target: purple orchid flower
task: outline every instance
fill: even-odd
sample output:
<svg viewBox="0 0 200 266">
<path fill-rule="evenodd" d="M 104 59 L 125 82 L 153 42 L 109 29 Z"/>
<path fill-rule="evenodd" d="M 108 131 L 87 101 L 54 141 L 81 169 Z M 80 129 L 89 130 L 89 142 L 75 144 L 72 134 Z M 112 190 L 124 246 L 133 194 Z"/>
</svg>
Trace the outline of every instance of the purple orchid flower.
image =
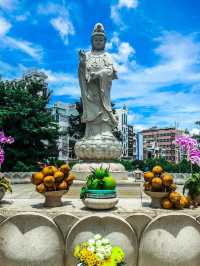
<svg viewBox="0 0 200 266">
<path fill-rule="evenodd" d="M 188 154 L 187 158 L 192 164 L 196 164 L 200 166 L 200 150 L 198 148 L 198 144 L 197 140 L 194 139 L 190 137 L 186 136 L 180 136 L 176 138 L 175 142 L 181 146 L 185 151 L 186 149 L 187 154 Z"/>
<path fill-rule="evenodd" d="M 0 166 L 3 164 L 5 156 L 4 155 L 4 151 L 0 146 Z"/>
<path fill-rule="evenodd" d="M 200 150 L 196 149 L 192 149 L 194 150 L 191 150 L 189 154 L 189 158 L 193 165 L 194 164 L 196 163 L 199 167 L 200 165 Z"/>
<path fill-rule="evenodd" d="M 3 131 L 1 131 L 0 134 L 0 144 L 6 144 L 4 143 L 11 144 L 14 142 L 14 138 L 10 137 L 12 136 L 6 137 Z"/>
<path fill-rule="evenodd" d="M 176 138 L 175 142 L 181 146 L 183 146 L 181 147 L 187 151 L 192 149 L 196 147 L 198 147 L 198 143 L 197 140 L 194 139 L 190 137 L 186 136 L 180 136 L 176 137 Z"/>
<path fill-rule="evenodd" d="M 10 136 L 6 137 L 3 131 L 1 129 L 0 134 L 0 168 L 3 163 L 5 159 L 5 154 L 3 148 L 4 145 L 7 144 L 12 144 L 14 142 L 14 138 Z"/>
</svg>

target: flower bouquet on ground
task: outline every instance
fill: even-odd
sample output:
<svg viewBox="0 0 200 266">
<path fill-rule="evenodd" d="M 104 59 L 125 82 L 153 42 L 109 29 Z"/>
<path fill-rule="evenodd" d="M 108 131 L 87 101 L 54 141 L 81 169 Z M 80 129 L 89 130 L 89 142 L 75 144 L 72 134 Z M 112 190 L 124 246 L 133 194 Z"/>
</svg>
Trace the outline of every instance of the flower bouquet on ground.
<svg viewBox="0 0 200 266">
<path fill-rule="evenodd" d="M 116 190 L 116 180 L 112 177 L 107 168 L 100 167 L 98 168 L 92 169 L 91 173 L 87 176 L 86 180 L 86 184 L 85 186 L 81 188 L 80 197 L 82 200 L 85 206 L 92 209 L 110 209 L 114 207 L 118 202 L 118 200 Z"/>
<path fill-rule="evenodd" d="M 77 245 L 74 250 L 74 257 L 77 258 L 78 262 L 77 266 L 121 266 L 125 265 L 125 254 L 123 250 L 118 246 L 114 246 L 113 248 L 108 238 L 103 238 L 99 233 L 92 238 L 87 241 Z"/>
</svg>

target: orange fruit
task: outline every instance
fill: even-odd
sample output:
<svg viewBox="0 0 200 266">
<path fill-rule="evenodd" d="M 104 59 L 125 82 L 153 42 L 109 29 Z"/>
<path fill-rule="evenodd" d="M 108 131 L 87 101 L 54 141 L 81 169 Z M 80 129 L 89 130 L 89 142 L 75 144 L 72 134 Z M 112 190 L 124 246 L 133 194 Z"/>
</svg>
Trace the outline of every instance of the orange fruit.
<svg viewBox="0 0 200 266">
<path fill-rule="evenodd" d="M 161 203 L 162 207 L 165 209 L 172 209 L 173 205 L 173 204 L 168 198 L 164 198 Z"/>
<path fill-rule="evenodd" d="M 157 165 L 153 167 L 152 172 L 155 174 L 161 174 L 163 171 L 162 167 L 158 165 Z"/>
<path fill-rule="evenodd" d="M 188 208 L 190 205 L 190 201 L 189 197 L 183 196 L 181 196 L 180 201 L 180 206 L 183 208 Z"/>
<path fill-rule="evenodd" d="M 62 181 L 61 183 L 57 185 L 57 189 L 60 190 L 66 190 L 68 187 L 68 185 L 66 181 Z"/>
<path fill-rule="evenodd" d="M 156 189 L 163 187 L 162 186 L 162 179 L 158 177 L 156 177 L 152 179 L 152 187 Z"/>
<path fill-rule="evenodd" d="M 70 169 L 70 168 L 68 164 L 65 164 L 61 166 L 59 170 L 65 174 L 69 173 Z"/>
<path fill-rule="evenodd" d="M 53 176 L 56 171 L 58 171 L 58 169 L 54 166 L 47 166 L 42 169 L 42 174 L 43 172 L 44 176 Z"/>
<path fill-rule="evenodd" d="M 54 187 L 55 185 L 55 178 L 52 176 L 46 176 L 44 179 L 44 183 L 46 187 L 47 185 L 48 189 L 50 187 Z"/>
<path fill-rule="evenodd" d="M 53 187 L 46 187 L 46 191 L 56 191 L 56 186 L 51 186 Z"/>
<path fill-rule="evenodd" d="M 74 180 L 75 179 L 75 175 L 72 173 L 70 173 L 66 179 L 67 182 L 70 182 Z"/>
<path fill-rule="evenodd" d="M 173 182 L 173 176 L 167 173 L 166 173 L 162 175 L 163 183 L 165 186 L 170 186 Z"/>
<path fill-rule="evenodd" d="M 44 193 L 46 190 L 45 185 L 42 183 L 36 186 L 36 190 L 40 193 Z"/>
<path fill-rule="evenodd" d="M 154 177 L 154 173 L 150 171 L 146 172 L 144 172 L 144 178 L 146 182 L 150 182 Z"/>
<path fill-rule="evenodd" d="M 175 191 L 177 187 L 175 183 L 172 183 L 169 187 L 169 188 L 171 191 Z"/>
<path fill-rule="evenodd" d="M 62 181 L 64 178 L 64 173 L 58 170 L 58 172 L 57 170 L 54 174 L 55 182 L 62 182 Z"/>
<path fill-rule="evenodd" d="M 169 195 L 169 198 L 172 203 L 178 203 L 180 201 L 181 195 L 179 192 L 173 191 L 175 192 L 171 192 Z"/>
<path fill-rule="evenodd" d="M 147 182 L 145 182 L 144 185 L 144 189 L 147 191 L 151 190 L 151 183 Z"/>
<path fill-rule="evenodd" d="M 42 183 L 44 178 L 44 176 L 42 172 L 37 172 L 39 173 L 34 173 L 32 176 L 31 182 L 36 185 L 38 185 Z"/>
</svg>

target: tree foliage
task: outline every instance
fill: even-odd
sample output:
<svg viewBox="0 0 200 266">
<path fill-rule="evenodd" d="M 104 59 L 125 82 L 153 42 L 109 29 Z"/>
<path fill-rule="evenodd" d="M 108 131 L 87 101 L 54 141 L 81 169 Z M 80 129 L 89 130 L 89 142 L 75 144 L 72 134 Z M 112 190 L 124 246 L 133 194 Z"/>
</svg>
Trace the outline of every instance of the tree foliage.
<svg viewBox="0 0 200 266">
<path fill-rule="evenodd" d="M 58 126 L 47 107 L 51 94 L 48 90 L 48 86 L 46 82 L 47 76 L 40 72 L 32 72 L 25 74 L 20 80 L 6 81 L 0 80 L 0 128 L 3 129 L 6 134 L 14 137 L 15 141 L 12 146 L 5 147 L 6 160 L 2 167 L 4 171 L 21 171 L 35 170 L 38 161 L 44 162 L 46 160 L 50 157 L 57 157 L 58 153 L 56 142 L 58 138 Z"/>
</svg>

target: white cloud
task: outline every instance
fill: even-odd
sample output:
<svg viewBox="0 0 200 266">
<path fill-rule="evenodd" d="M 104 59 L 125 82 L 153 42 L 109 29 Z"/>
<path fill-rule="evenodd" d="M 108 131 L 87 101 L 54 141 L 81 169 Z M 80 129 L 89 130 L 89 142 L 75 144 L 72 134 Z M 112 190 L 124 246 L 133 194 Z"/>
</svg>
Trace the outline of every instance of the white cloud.
<svg viewBox="0 0 200 266">
<path fill-rule="evenodd" d="M 125 62 L 121 62 L 121 66 L 125 71 L 119 71 L 119 80 L 113 82 L 112 98 L 116 100 L 118 106 L 123 106 L 124 102 L 130 108 L 134 107 L 139 110 L 139 114 L 144 115 L 141 117 L 136 115 L 134 124 L 139 124 L 145 127 L 155 125 L 174 126 L 177 121 L 181 127 L 193 128 L 195 121 L 199 120 L 200 114 L 199 104 L 200 94 L 200 76 L 199 72 L 200 68 L 199 60 L 200 56 L 200 43 L 195 39 L 195 35 L 184 35 L 174 32 L 166 32 L 159 38 L 155 40 L 158 44 L 154 52 L 161 59 L 153 66 L 149 67 L 145 67 L 137 63 L 132 56 L 126 57 Z M 118 48 L 122 42 L 118 39 Z M 122 99 L 122 90 L 124 99 Z"/>
<path fill-rule="evenodd" d="M 5 10 L 9 10 L 9 11 L 13 10 L 18 6 L 19 2 L 18 0 L 0 0 L 0 8 L 1 8 Z"/>
<path fill-rule="evenodd" d="M 60 17 L 56 17 L 50 21 L 52 25 L 59 33 L 59 34 L 66 45 L 68 44 L 68 35 L 74 35 L 75 33 L 75 31 L 73 25 L 70 20 L 66 19 L 68 18 Z"/>
<path fill-rule="evenodd" d="M 26 41 L 22 40 L 18 40 L 14 38 L 10 37 L 6 36 L 8 37 L 3 37 L 5 38 L 4 41 L 10 48 L 12 48 L 20 50 L 26 54 L 37 60 L 41 60 L 42 56 L 42 51 L 41 47 L 33 44 L 33 43 Z"/>
<path fill-rule="evenodd" d="M 0 30 L 1 44 L 2 44 L 6 47 L 20 50 L 26 54 L 37 60 L 40 60 L 42 57 L 42 49 L 41 47 L 30 42 L 24 40 L 20 40 L 9 36 L 8 33 L 12 26 L 11 23 L 4 18 L 2 17 L 0 17 Z"/>
<path fill-rule="evenodd" d="M 121 26 L 121 30 L 122 29 L 124 28 L 124 24 L 121 17 L 120 11 L 122 8 L 133 9 L 137 8 L 138 6 L 138 0 L 119 0 L 117 4 L 116 5 L 112 5 L 111 8 L 111 19 L 117 24 Z"/>
<path fill-rule="evenodd" d="M 106 48 L 109 50 L 114 50 L 117 52 L 112 53 L 112 57 L 113 59 L 114 65 L 117 69 L 118 73 L 126 73 L 131 65 L 132 68 L 135 64 L 135 60 L 133 60 L 134 54 L 135 56 L 135 51 L 134 47 L 132 47 L 130 43 L 126 42 L 121 42 L 117 33 L 115 31 L 110 41 L 106 44 Z"/>
<path fill-rule="evenodd" d="M 118 5 L 119 8 L 125 7 L 130 8 L 137 8 L 138 4 L 138 0 L 119 0 Z"/>
<path fill-rule="evenodd" d="M 0 37 L 2 37 L 8 33 L 11 27 L 10 21 L 9 23 L 5 18 L 1 17 L 0 18 Z"/>
<path fill-rule="evenodd" d="M 24 12 L 26 13 L 16 16 L 16 20 L 19 21 L 25 21 L 31 16 L 30 12 Z"/>
<path fill-rule="evenodd" d="M 74 25 L 73 24 L 71 20 L 70 15 L 68 11 L 64 5 L 55 4 L 50 2 L 49 1 L 46 5 L 44 4 L 40 4 L 38 7 L 38 13 L 41 15 L 51 16 L 50 23 L 59 34 L 65 45 L 68 45 L 68 41 L 69 35 L 74 35 L 75 33 Z"/>
<path fill-rule="evenodd" d="M 43 69 L 39 69 L 43 72 L 48 76 L 48 80 L 49 86 L 52 90 L 53 88 L 53 94 L 56 95 L 68 95 L 76 97 L 79 97 L 80 95 L 80 90 L 78 82 L 78 78 L 74 76 L 71 74 L 63 72 L 54 72 L 51 70 Z"/>
</svg>

